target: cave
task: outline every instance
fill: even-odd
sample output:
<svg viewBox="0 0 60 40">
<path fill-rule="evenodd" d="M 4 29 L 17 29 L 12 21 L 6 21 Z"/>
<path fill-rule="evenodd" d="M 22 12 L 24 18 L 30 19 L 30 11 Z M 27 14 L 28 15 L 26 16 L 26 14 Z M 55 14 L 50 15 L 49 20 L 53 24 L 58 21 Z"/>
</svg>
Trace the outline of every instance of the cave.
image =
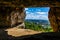
<svg viewBox="0 0 60 40">
<path fill-rule="evenodd" d="M 48 14 L 49 15 L 48 17 L 52 28 L 54 32 L 59 32 L 60 29 L 59 26 L 60 26 L 60 14 L 59 13 L 60 13 L 60 2 L 59 1 L 52 1 L 52 0 L 50 0 L 48 1 L 48 0 L 44 0 L 44 1 L 43 0 L 33 0 L 33 3 L 32 0 L 18 0 L 18 1 L 14 0 L 12 1 L 12 0 L 11 1 L 6 0 L 4 1 L 4 0 L 2 0 L 0 1 L 0 7 L 1 9 L 0 9 L 0 12 L 2 12 L 2 13 L 0 13 L 1 17 L 0 17 L 0 20 L 2 20 L 3 22 L 0 22 L 1 27 L 3 24 L 4 26 L 11 26 L 11 20 L 10 19 L 11 17 L 9 16 L 11 14 L 12 11 L 15 11 L 15 10 L 18 7 L 18 8 L 21 8 L 22 7 L 22 8 L 26 8 L 26 7 L 50 7 L 49 14 Z M 13 25 L 19 24 L 16 21 L 16 20 L 15 21 L 16 23 L 13 23 Z M 24 17 L 26 17 L 24 15 L 23 20 L 24 20 Z M 23 12 L 21 11 L 22 9 L 20 9 L 20 11 Z M 19 23 L 21 23 L 20 21 Z M 8 11 L 5 11 L 8 10 Z M 3 10 L 3 12 L 2 11 Z M 3 13 L 3 12 L 5 12 Z M 5 7 L 5 8 L 4 8 Z M 3 14 L 2 14 L 3 13 Z M 5 13 L 5 14 L 4 13 Z M 13 16 L 13 15 L 12 15 Z M 6 20 L 7 20 L 7 21 Z M 23 22 L 23 21 L 22 21 Z"/>
</svg>

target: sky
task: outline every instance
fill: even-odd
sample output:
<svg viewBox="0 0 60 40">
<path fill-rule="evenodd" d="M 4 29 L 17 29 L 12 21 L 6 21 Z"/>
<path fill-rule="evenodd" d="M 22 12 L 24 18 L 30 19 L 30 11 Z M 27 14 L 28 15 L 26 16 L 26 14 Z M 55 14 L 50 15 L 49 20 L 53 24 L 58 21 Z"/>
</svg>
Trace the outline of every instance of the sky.
<svg viewBox="0 0 60 40">
<path fill-rule="evenodd" d="M 48 7 L 28 7 L 30 8 L 25 8 L 26 14 L 26 18 L 24 19 L 30 19 L 43 20 L 48 20 L 48 13 L 50 8 Z"/>
</svg>

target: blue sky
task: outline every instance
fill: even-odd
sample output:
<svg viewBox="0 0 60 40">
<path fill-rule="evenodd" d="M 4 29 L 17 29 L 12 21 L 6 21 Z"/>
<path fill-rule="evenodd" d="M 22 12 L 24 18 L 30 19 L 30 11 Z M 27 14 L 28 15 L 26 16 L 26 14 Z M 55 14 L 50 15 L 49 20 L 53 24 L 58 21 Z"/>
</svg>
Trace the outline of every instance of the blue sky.
<svg viewBox="0 0 60 40">
<path fill-rule="evenodd" d="M 35 19 L 38 20 L 36 19 L 41 20 L 48 20 L 48 13 L 50 8 L 48 7 L 28 7 L 30 8 L 25 8 L 26 14 L 26 18 L 24 19 Z"/>
</svg>

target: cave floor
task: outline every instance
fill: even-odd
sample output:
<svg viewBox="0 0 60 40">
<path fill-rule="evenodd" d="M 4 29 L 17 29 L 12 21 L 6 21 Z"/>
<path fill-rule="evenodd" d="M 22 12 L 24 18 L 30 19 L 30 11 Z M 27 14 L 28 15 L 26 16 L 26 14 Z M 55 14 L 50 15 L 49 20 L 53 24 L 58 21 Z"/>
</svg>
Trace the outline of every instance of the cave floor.
<svg viewBox="0 0 60 40">
<path fill-rule="evenodd" d="M 28 29 L 23 29 L 15 27 L 13 28 L 5 29 L 6 32 L 7 30 L 7 34 L 13 36 L 18 37 L 19 36 L 30 35 L 37 34 L 38 33 L 42 33 L 42 31 L 36 31 Z"/>
<path fill-rule="evenodd" d="M 11 40 L 26 40 L 24 39 L 29 40 L 35 40 L 33 39 L 38 40 L 56 40 L 54 39 L 58 40 L 59 39 L 60 40 L 60 32 L 47 32 L 47 33 L 40 31 L 36 31 L 28 29 L 23 29 L 15 27 L 11 28 L 3 29 L 0 29 L 0 40 L 8 40 L 6 39 Z"/>
</svg>

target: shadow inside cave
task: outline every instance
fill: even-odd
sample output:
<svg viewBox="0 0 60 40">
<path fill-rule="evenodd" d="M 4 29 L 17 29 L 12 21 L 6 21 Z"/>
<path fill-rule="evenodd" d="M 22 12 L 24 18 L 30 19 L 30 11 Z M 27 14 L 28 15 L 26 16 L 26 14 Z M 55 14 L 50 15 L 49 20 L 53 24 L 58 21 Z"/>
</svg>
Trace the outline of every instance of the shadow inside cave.
<svg viewBox="0 0 60 40">
<path fill-rule="evenodd" d="M 8 32 L 0 29 L 0 40 L 60 40 L 60 32 L 52 32 L 40 33 L 32 35 L 27 35 L 23 36 L 15 37 L 11 35 L 9 35 L 6 33 Z"/>
</svg>

